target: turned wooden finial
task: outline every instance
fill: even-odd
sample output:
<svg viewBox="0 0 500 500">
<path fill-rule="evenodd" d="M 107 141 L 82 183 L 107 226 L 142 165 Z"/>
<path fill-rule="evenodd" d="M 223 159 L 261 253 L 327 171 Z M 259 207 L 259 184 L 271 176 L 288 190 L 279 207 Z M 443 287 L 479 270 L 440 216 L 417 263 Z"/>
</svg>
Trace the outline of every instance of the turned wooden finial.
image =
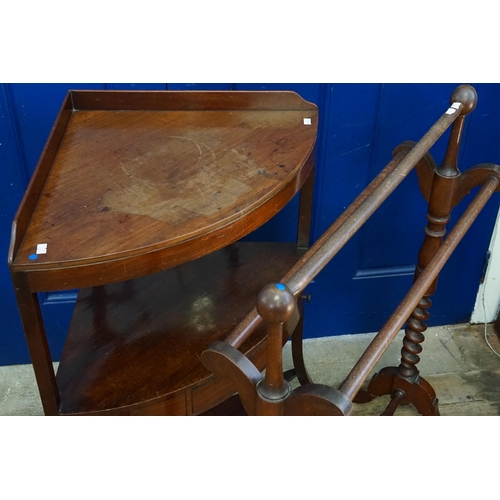
<svg viewBox="0 0 500 500">
<path fill-rule="evenodd" d="M 460 102 L 462 104 L 461 115 L 465 115 L 468 114 L 474 110 L 477 104 L 477 99 L 478 99 L 476 90 L 470 85 L 464 84 L 456 88 L 452 94 L 450 100 L 450 105 L 456 102 Z"/>
<path fill-rule="evenodd" d="M 295 297 L 289 288 L 279 282 L 278 284 L 269 284 L 262 289 L 257 298 L 257 310 L 266 324 L 267 334 L 267 361 L 265 378 L 256 387 L 259 398 L 258 413 L 265 415 L 280 415 L 283 411 L 283 401 L 289 396 L 291 389 L 289 383 L 284 380 L 282 364 L 283 325 L 292 315 L 296 306 Z"/>
<path fill-rule="evenodd" d="M 257 300 L 257 311 L 266 322 L 271 323 L 284 323 L 290 318 L 294 311 L 295 305 L 295 297 L 289 288 L 282 284 L 279 283 L 266 285 L 259 294 Z"/>
<path fill-rule="evenodd" d="M 477 102 L 477 94 L 475 89 L 471 85 L 464 84 L 456 88 L 453 92 L 450 98 L 451 107 L 449 108 L 449 112 L 453 112 L 453 109 L 456 109 L 456 102 L 462 104 L 459 115 L 452 126 L 449 140 L 443 163 L 438 169 L 439 174 L 445 177 L 455 177 L 461 174 L 457 165 L 457 160 L 461 137 L 462 137 L 464 123 L 466 115 L 475 109 Z"/>
</svg>

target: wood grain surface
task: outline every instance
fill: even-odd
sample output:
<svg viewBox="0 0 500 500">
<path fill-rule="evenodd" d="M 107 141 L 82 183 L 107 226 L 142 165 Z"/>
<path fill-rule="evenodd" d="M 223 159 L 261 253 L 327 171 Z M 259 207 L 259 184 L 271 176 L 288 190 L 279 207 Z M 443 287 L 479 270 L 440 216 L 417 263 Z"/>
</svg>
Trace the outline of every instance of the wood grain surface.
<svg viewBox="0 0 500 500">
<path fill-rule="evenodd" d="M 226 383 L 221 384 L 204 368 L 200 360 L 201 353 L 211 342 L 223 339 L 254 305 L 258 293 L 264 285 L 279 280 L 281 275 L 301 257 L 293 243 L 242 243 L 236 244 L 179 267 L 123 283 L 86 289 L 80 292 L 72 322 L 57 374 L 57 381 L 61 397 L 61 410 L 62 414 L 124 412 L 129 414 L 142 411 L 151 413 L 151 405 L 161 407 L 169 402 L 169 414 L 190 414 L 204 412 L 236 391 Z M 265 344 L 265 330 L 261 329 L 254 333 L 241 348 L 262 369 L 265 364 L 265 349 L 257 359 L 256 354 Z M 289 324 L 288 336 L 299 318 L 294 317 Z"/>
<path fill-rule="evenodd" d="M 15 270 L 28 270 L 80 266 L 95 262 L 109 261 L 172 246 L 210 232 L 247 216 L 276 195 L 297 177 L 312 152 L 317 129 L 317 111 L 311 105 L 299 110 L 191 110 L 187 111 L 101 110 L 74 110 L 54 163 L 14 262 Z M 40 243 L 47 243 L 47 253 L 30 260 Z M 311 118 L 311 125 L 304 125 L 304 118 Z M 219 236 L 229 241 L 233 238 L 228 234 Z M 291 190 L 293 195 L 301 185 Z M 279 200 L 282 206 L 289 200 Z"/>
</svg>

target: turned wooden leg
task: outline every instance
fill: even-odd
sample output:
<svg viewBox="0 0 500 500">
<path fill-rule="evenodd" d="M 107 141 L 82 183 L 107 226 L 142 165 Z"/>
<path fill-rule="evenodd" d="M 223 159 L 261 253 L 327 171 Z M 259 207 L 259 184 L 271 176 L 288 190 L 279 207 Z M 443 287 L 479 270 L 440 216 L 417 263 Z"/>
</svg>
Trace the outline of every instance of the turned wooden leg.
<svg viewBox="0 0 500 500">
<path fill-rule="evenodd" d="M 417 366 L 420 360 L 419 354 L 423 351 L 421 345 L 425 338 L 423 334 L 427 328 L 425 320 L 429 318 L 429 314 L 427 310 L 432 304 L 428 296 L 424 296 L 420 301 L 408 321 L 405 331 L 401 353 L 401 364 L 397 367 L 386 367 L 372 377 L 367 389 L 359 392 L 354 401 L 358 403 L 363 403 L 380 396 L 390 394 L 392 399 L 382 415 L 393 415 L 399 405 L 405 405 L 412 404 L 421 415 L 439 415 L 438 402 L 435 392 L 430 384 L 420 376 Z"/>
<path fill-rule="evenodd" d="M 420 359 L 424 337 L 423 333 L 427 328 L 425 321 L 429 316 L 428 309 L 431 305 L 430 297 L 436 290 L 437 278 L 424 295 L 408 320 L 401 355 L 401 364 L 397 367 L 388 367 L 383 369 L 373 377 L 366 389 L 359 392 L 353 401 L 361 403 L 382 395 L 391 394 L 391 401 L 383 414 L 391 416 L 399 405 L 413 404 L 422 415 L 439 415 L 438 402 L 436 395 L 430 384 L 420 377 L 417 365 Z M 459 86 L 452 95 L 450 112 L 454 112 L 453 103 L 458 102 L 463 104 L 461 114 L 453 124 L 443 164 L 433 170 L 431 187 L 421 185 L 430 178 L 430 172 L 426 173 L 422 170 L 427 168 L 423 163 L 419 177 L 422 192 L 429 203 L 427 217 L 428 223 L 425 229 L 425 238 L 420 250 L 415 275 L 415 281 L 434 256 L 443 242 L 452 209 L 460 199 L 461 174 L 457 167 L 457 158 L 465 116 L 475 108 L 477 96 L 471 86 Z M 428 162 L 429 169 L 433 163 Z"/>
<path fill-rule="evenodd" d="M 429 317 L 429 313 L 427 310 L 432 304 L 428 296 L 424 296 L 420 301 L 409 319 L 405 332 L 405 336 L 403 340 L 403 347 L 401 351 L 401 363 L 399 367 L 399 372 L 404 378 L 412 379 L 418 376 L 418 370 L 416 366 L 420 360 L 419 354 L 421 353 L 422 349 L 421 343 L 425 340 L 423 333 L 428 328 L 425 322 Z"/>
</svg>

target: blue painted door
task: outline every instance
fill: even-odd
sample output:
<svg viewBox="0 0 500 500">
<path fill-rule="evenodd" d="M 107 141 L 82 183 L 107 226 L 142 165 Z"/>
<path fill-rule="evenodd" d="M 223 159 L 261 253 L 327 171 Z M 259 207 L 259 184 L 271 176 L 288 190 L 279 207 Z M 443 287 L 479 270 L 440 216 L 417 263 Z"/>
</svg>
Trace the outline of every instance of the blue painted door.
<svg viewBox="0 0 500 500">
<path fill-rule="evenodd" d="M 68 88 L 144 88 L 242 90 L 293 90 L 319 106 L 320 114 L 312 240 L 316 240 L 390 160 L 393 148 L 404 140 L 418 140 L 446 108 L 454 84 L 281 84 L 187 84 L 137 85 L 132 84 L 66 85 L 29 85 L 13 84 L 0 86 L 0 162 L 3 174 L 0 189 L 0 250 L 5 257 L 0 270 L 1 318 L 0 365 L 29 362 L 6 263 L 11 221 Z M 312 299 L 306 310 L 305 334 L 309 337 L 375 331 L 380 328 L 411 284 L 418 249 L 423 237 L 426 207 L 418 189 L 416 174 L 412 173 L 309 287 Z M 484 257 L 487 250 L 499 204 L 499 197 L 495 196 L 489 203 L 446 266 L 440 278 L 429 323 L 434 325 L 468 321 L 473 308 Z M 463 169 L 482 162 L 500 163 L 500 149 L 495 138 L 500 128 L 500 85 L 478 84 L 479 104 L 467 122 L 459 163 Z M 43 312 L 53 356 L 58 358 L 74 303 L 75 294 L 52 294 L 43 297 Z M 298 202 L 296 197 L 280 214 L 249 238 L 262 240 L 293 240 Z M 430 150 L 439 164 L 442 159 L 446 142 L 445 137 Z M 452 225 L 464 209 L 464 205 L 456 208 L 452 215 Z"/>
<path fill-rule="evenodd" d="M 404 140 L 418 140 L 447 107 L 455 84 L 418 85 L 329 85 L 323 106 L 327 113 L 322 131 L 315 213 L 315 237 L 319 236 L 391 158 L 392 149 Z M 313 296 L 309 309 L 308 333 L 336 334 L 378 331 L 385 322 L 411 285 L 419 247 L 424 235 L 426 205 L 419 191 L 416 173 L 411 173 L 350 242 L 318 277 L 310 289 Z M 499 204 L 497 194 L 488 204 L 442 272 L 431 310 L 430 325 L 452 324 L 469 321 L 473 309 L 484 259 L 491 236 Z M 459 161 L 460 168 L 465 169 L 482 162 L 500 163 L 500 146 L 494 138 L 500 126 L 500 109 L 497 104 L 500 97 L 500 85 L 475 85 L 479 95 L 478 106 L 467 122 Z M 430 150 L 437 163 L 442 163 L 448 134 Z M 453 210 L 450 228 L 465 208 L 465 203 Z"/>
<path fill-rule="evenodd" d="M 0 253 L 3 257 L 0 266 L 0 365 L 17 364 L 30 362 L 7 264 L 7 258 L 12 220 L 36 165 L 66 93 L 70 89 L 114 89 L 118 90 L 143 89 L 166 89 L 166 84 L 0 84 L 0 170 L 2 174 L 0 178 Z M 59 359 L 76 298 L 76 292 L 59 294 L 40 294 L 43 315 L 53 359 Z"/>
</svg>

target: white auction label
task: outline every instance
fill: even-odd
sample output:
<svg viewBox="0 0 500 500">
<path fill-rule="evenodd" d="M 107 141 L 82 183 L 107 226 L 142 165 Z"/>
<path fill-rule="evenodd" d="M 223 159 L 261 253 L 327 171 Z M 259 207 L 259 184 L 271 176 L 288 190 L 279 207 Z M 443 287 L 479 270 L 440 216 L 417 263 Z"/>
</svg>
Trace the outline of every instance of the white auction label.
<svg viewBox="0 0 500 500">
<path fill-rule="evenodd" d="M 42 243 L 44 244 L 37 244 L 36 254 L 46 254 L 47 252 L 47 243 Z"/>
<path fill-rule="evenodd" d="M 447 110 L 446 114 L 454 114 L 459 108 L 461 104 L 462 103 L 456 102 L 451 105 L 451 107 Z"/>
</svg>

